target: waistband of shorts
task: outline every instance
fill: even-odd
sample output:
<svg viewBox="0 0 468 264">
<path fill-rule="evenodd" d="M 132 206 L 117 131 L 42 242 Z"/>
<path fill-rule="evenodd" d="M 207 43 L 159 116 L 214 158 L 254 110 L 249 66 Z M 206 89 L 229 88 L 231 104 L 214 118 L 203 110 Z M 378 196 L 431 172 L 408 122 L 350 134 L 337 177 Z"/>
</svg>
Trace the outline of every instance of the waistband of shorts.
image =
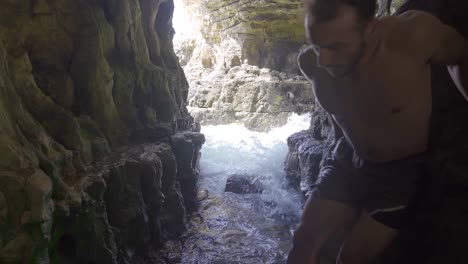
<svg viewBox="0 0 468 264">
<path fill-rule="evenodd" d="M 337 153 L 341 147 L 341 151 L 348 152 L 351 156 L 353 162 L 355 166 L 359 167 L 366 166 L 391 166 L 401 164 L 414 163 L 425 162 L 429 156 L 429 150 L 427 149 L 423 151 L 415 153 L 412 153 L 406 156 L 399 158 L 387 161 L 377 162 L 379 161 L 372 161 L 359 156 L 350 143 L 345 139 L 347 138 L 342 137 L 337 141 L 337 145 L 334 149 Z M 337 146 L 342 144 L 346 145 L 344 150 L 343 146 Z M 342 154 L 346 155 L 345 153 Z"/>
<path fill-rule="evenodd" d="M 424 151 L 410 154 L 406 156 L 399 158 L 387 161 L 379 162 L 369 160 L 361 158 L 360 158 L 358 154 L 354 152 L 354 156 L 355 155 L 364 162 L 364 164 L 368 165 L 381 166 L 393 165 L 405 163 L 412 163 L 425 162 L 429 156 L 429 149 Z"/>
</svg>

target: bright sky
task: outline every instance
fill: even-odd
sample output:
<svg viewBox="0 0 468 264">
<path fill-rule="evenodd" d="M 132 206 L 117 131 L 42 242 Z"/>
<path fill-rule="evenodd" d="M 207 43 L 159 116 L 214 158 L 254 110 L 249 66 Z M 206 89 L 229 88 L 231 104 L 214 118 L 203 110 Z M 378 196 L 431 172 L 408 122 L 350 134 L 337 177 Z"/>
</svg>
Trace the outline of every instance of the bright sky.
<svg viewBox="0 0 468 264">
<path fill-rule="evenodd" d="M 176 42 L 186 38 L 190 35 L 194 35 L 193 29 L 193 25 L 187 12 L 184 7 L 183 2 L 183 0 L 174 0 L 174 5 L 175 7 L 173 17 L 173 26 L 175 30 L 176 33 L 174 37 L 174 42 Z"/>
</svg>

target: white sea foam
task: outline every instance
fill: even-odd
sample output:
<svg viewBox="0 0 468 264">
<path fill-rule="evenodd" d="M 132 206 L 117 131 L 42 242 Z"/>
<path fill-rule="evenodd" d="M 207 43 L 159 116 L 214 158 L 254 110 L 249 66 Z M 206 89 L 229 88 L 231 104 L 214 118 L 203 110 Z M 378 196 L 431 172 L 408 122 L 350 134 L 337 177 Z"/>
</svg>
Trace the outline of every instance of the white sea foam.
<svg viewBox="0 0 468 264">
<path fill-rule="evenodd" d="M 297 193 L 287 190 L 284 168 L 284 162 L 287 152 L 287 147 L 286 140 L 288 136 L 303 129 L 307 129 L 309 125 L 310 115 L 302 115 L 292 114 L 287 124 L 282 127 L 275 128 L 265 133 L 251 131 L 241 125 L 235 124 L 212 126 L 203 126 L 201 132 L 205 134 L 206 142 L 202 149 L 202 156 L 200 166 L 200 170 L 202 175 L 200 183 L 202 188 L 205 188 L 212 192 L 223 192 L 228 177 L 233 174 L 251 175 L 257 178 L 266 187 L 262 196 L 264 200 L 275 202 L 282 210 L 290 208 L 295 211 L 300 204 Z"/>
</svg>

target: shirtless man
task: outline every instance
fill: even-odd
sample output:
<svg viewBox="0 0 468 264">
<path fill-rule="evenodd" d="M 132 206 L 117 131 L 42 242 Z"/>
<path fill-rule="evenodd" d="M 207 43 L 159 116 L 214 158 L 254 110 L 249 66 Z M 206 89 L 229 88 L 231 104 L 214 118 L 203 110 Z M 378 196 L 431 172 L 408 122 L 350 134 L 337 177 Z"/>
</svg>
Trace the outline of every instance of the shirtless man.
<svg viewBox="0 0 468 264">
<path fill-rule="evenodd" d="M 430 14 L 411 10 L 399 16 L 386 17 L 379 19 L 374 18 L 375 0 L 304 0 L 306 32 L 310 46 L 299 55 L 298 60 L 301 71 L 313 84 L 315 95 L 320 105 L 331 115 L 336 136 L 336 146 L 322 168 L 304 210 L 301 224 L 294 234 L 294 244 L 288 258 L 288 264 L 318 264 L 320 251 L 327 240 L 345 226 L 352 226 L 341 247 L 336 263 L 353 264 L 369 263 L 385 249 L 395 237 L 407 217 L 408 206 L 417 188 L 417 181 L 423 174 L 425 155 L 428 145 L 429 123 L 432 105 L 430 64 L 447 65 L 450 73 L 462 94 L 468 99 L 468 46 L 466 40 L 452 28 L 447 26 Z"/>
</svg>

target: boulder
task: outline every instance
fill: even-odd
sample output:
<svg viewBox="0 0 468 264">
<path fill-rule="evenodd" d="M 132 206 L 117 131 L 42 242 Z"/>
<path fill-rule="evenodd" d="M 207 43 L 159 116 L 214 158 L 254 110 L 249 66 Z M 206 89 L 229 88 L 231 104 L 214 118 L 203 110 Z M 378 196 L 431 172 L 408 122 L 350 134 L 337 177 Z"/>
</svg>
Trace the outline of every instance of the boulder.
<svg viewBox="0 0 468 264">
<path fill-rule="evenodd" d="M 288 147 L 288 153 L 285 160 L 285 166 L 286 176 L 291 184 L 298 190 L 301 190 L 305 195 L 309 192 L 312 185 L 316 180 L 320 169 L 323 158 L 328 155 L 329 152 L 333 146 L 334 133 L 332 129 L 328 114 L 322 108 L 318 108 L 312 113 L 310 129 L 298 132 L 288 137 L 287 141 Z"/>
<path fill-rule="evenodd" d="M 225 188 L 224 192 L 230 192 L 239 194 L 262 193 L 264 188 L 264 187 L 260 181 L 256 178 L 254 176 L 237 174 L 233 174 L 228 177 Z"/>
<path fill-rule="evenodd" d="M 198 193 L 197 186 L 199 175 L 198 169 L 197 169 L 199 162 L 201 146 L 206 141 L 204 135 L 196 132 L 184 132 L 174 135 L 172 138 L 174 153 L 177 160 L 177 175 L 187 211 L 190 213 L 197 209 L 198 202 L 197 193 Z"/>
</svg>

